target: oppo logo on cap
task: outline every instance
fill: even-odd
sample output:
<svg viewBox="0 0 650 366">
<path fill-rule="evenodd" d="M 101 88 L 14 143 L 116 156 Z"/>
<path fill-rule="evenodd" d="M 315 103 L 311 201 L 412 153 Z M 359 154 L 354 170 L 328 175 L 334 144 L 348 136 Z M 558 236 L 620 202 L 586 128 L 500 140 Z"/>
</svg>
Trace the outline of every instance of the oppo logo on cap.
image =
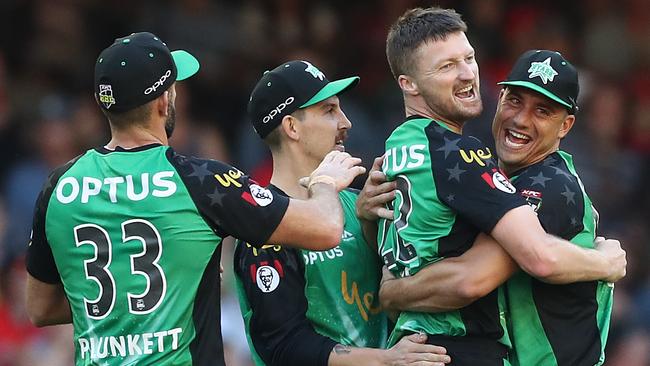
<svg viewBox="0 0 650 366">
<path fill-rule="evenodd" d="M 269 122 L 277 115 L 283 111 L 286 107 L 294 102 L 294 97 L 288 97 L 285 101 L 281 103 L 273 109 L 271 110 L 269 114 L 264 117 L 262 121 L 265 124 Z"/>
<path fill-rule="evenodd" d="M 156 81 L 153 85 L 144 90 L 144 94 L 147 95 L 157 90 L 157 88 L 158 88 L 163 85 L 167 78 L 171 76 L 171 70 L 167 70 L 160 78 L 160 79 Z"/>
</svg>

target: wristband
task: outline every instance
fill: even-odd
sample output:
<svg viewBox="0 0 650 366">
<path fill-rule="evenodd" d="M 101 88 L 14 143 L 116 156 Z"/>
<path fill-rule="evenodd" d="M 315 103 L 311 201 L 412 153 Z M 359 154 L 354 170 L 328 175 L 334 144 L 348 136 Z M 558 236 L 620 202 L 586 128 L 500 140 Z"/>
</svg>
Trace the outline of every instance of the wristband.
<svg viewBox="0 0 650 366">
<path fill-rule="evenodd" d="M 333 177 L 325 175 L 320 175 L 310 179 L 309 183 L 307 187 L 308 191 L 314 184 L 320 183 L 329 184 L 333 185 L 336 190 L 336 181 Z"/>
</svg>

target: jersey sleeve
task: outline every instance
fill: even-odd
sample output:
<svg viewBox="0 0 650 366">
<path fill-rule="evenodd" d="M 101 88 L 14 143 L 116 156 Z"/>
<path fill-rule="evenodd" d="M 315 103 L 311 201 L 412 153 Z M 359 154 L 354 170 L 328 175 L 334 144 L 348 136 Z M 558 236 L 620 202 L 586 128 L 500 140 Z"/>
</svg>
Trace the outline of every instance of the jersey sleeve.
<svg viewBox="0 0 650 366">
<path fill-rule="evenodd" d="M 269 190 L 259 185 L 238 169 L 218 161 L 185 157 L 169 149 L 168 157 L 179 173 L 197 207 L 210 226 L 221 236 L 233 236 L 255 245 L 264 244 L 280 223 L 287 209 L 289 202 L 289 198 L 274 194 Z"/>
<path fill-rule="evenodd" d="M 305 287 L 304 268 L 300 252 L 296 249 L 270 245 L 256 248 L 247 243 L 239 242 L 234 257 L 235 272 L 242 285 L 251 313 L 248 328 L 252 346 L 268 366 L 300 366 L 304 365 L 327 366 L 329 355 L 336 342 L 315 332 L 306 316 L 307 300 L 304 294 Z"/>
<path fill-rule="evenodd" d="M 498 167 L 491 151 L 481 142 L 476 138 L 454 134 L 450 132 L 436 136 L 431 126 L 426 129 L 430 140 L 431 167 L 436 187 L 438 198 L 444 203 L 483 232 L 490 233 L 499 220 L 510 210 L 526 204 L 522 198 L 516 194 L 516 190 L 505 175 Z"/>
<path fill-rule="evenodd" d="M 555 166 L 545 166 L 537 164 L 524 171 L 517 177 L 515 184 L 520 194 L 535 211 L 543 228 L 549 233 L 568 240 L 572 238 L 583 230 L 584 202 L 581 188 L 575 177 L 562 168 Z"/>
<path fill-rule="evenodd" d="M 56 265 L 52 251 L 46 235 L 46 218 L 47 210 L 51 196 L 58 181 L 63 174 L 77 161 L 79 156 L 66 164 L 52 171 L 46 180 L 42 189 L 38 196 L 35 206 L 34 211 L 31 234 L 26 255 L 26 269 L 30 275 L 40 281 L 51 284 L 61 283 L 61 277 Z"/>
</svg>

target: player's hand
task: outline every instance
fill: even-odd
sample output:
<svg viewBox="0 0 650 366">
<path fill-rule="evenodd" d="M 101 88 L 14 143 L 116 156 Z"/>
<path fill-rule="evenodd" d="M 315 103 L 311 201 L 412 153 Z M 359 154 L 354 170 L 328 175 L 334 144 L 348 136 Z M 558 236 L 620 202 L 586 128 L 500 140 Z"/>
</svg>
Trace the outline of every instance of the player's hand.
<svg viewBox="0 0 650 366">
<path fill-rule="evenodd" d="M 442 366 L 451 362 L 451 358 L 446 354 L 447 350 L 443 347 L 433 345 L 425 344 L 427 336 L 423 334 L 413 334 L 404 337 L 396 344 L 385 352 L 383 365 L 398 366 L 408 365 L 413 366 Z"/>
<path fill-rule="evenodd" d="M 318 167 L 313 171 L 309 177 L 300 179 L 300 184 L 306 187 L 308 187 L 315 182 L 332 183 L 338 192 L 348 187 L 357 176 L 365 173 L 366 169 L 360 165 L 361 159 L 352 156 L 346 152 L 332 151 L 325 156 L 325 157 Z"/>
<path fill-rule="evenodd" d="M 609 261 L 610 265 L 609 267 L 610 271 L 610 275 L 602 280 L 609 282 L 616 282 L 625 276 L 627 263 L 625 250 L 622 249 L 619 241 L 614 239 L 606 239 L 603 237 L 597 237 L 594 242 L 595 246 L 595 249 L 602 253 Z"/>
<path fill-rule="evenodd" d="M 390 271 L 386 265 L 385 264 L 382 268 L 382 278 L 380 282 L 380 286 L 382 286 L 385 282 L 389 281 L 394 280 L 396 279 L 395 275 Z"/>
<path fill-rule="evenodd" d="M 356 203 L 356 214 L 359 219 L 370 221 L 375 221 L 382 218 L 393 220 L 393 210 L 386 209 L 385 205 L 395 198 L 396 182 L 387 182 L 385 174 L 381 171 L 384 155 L 375 159 L 363 188 L 359 194 Z"/>
</svg>

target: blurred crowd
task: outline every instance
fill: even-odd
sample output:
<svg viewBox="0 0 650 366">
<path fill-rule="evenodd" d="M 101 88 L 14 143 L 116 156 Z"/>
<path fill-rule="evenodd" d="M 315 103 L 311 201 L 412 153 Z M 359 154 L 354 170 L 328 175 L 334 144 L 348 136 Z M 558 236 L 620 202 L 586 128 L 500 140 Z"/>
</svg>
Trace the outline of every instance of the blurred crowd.
<svg viewBox="0 0 650 366">
<path fill-rule="evenodd" d="M 45 364 L 53 366 L 73 364 L 72 327 L 62 326 L 37 329 L 30 325 L 23 306 L 24 256 L 29 237 L 34 203 L 48 171 L 92 147 L 108 142 L 108 126 L 96 105 L 92 92 L 94 63 L 99 52 L 116 38 L 137 31 L 150 31 L 160 36 L 173 49 L 187 49 L 202 62 L 199 75 L 177 86 L 177 129 L 170 143 L 179 152 L 228 161 L 264 183 L 271 173 L 271 158 L 244 115 L 249 94 L 262 72 L 290 59 L 306 59 L 321 68 L 331 80 L 352 75 L 362 76 L 360 85 L 342 98 L 343 108 L 354 125 L 345 146 L 354 155 L 362 157 L 367 168 L 383 150 L 383 141 L 403 116 L 401 94 L 390 74 L 383 50 L 388 27 L 406 8 L 436 4 L 457 9 L 469 25 L 468 35 L 477 52 L 485 110 L 482 116 L 466 125 L 466 130 L 491 144 L 490 125 L 498 92 L 496 82 L 501 81 L 518 55 L 527 49 L 542 48 L 560 51 L 579 69 L 581 86 L 577 124 L 561 146 L 572 155 L 587 190 L 600 213 L 599 234 L 620 239 L 628 253 L 628 276 L 615 286 L 615 307 L 607 350 L 607 365 L 650 366 L 650 243 L 650 2 L 646 0 L 582 0 L 570 1 L 490 0 L 442 1 L 389 0 L 361 1 L 240 0 L 129 1 L 125 0 L 5 0 L 0 3 L 0 205 L 0 366 Z M 232 284 L 231 244 L 224 244 L 223 332 L 228 365 L 251 365 Z"/>
</svg>

